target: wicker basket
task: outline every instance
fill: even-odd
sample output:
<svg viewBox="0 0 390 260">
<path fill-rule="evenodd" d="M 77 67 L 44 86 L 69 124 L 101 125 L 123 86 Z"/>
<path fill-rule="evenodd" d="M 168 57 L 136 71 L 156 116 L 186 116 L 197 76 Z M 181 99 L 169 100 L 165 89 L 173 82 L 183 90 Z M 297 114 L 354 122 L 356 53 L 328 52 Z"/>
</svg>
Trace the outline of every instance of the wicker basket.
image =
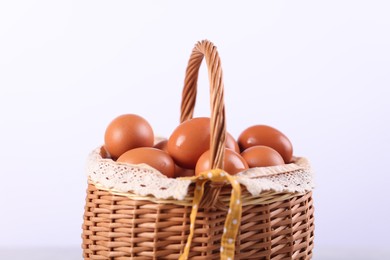
<svg viewBox="0 0 390 260">
<path fill-rule="evenodd" d="M 85 259 L 235 259 L 310 259 L 312 256 L 314 233 L 313 201 L 311 192 L 296 193 L 269 191 L 263 192 L 258 196 L 251 195 L 245 187 L 237 183 L 233 177 L 221 171 L 224 155 L 226 127 L 221 63 L 215 46 L 206 40 L 195 45 L 188 64 L 183 92 L 181 111 L 181 122 L 192 118 L 195 105 L 198 73 L 203 57 L 205 57 L 210 81 L 211 125 L 211 163 L 214 170 L 199 177 L 194 177 L 187 196 L 184 200 L 167 199 L 163 200 L 124 192 L 118 192 L 103 187 L 89 180 L 85 209 L 82 238 L 83 255 Z M 227 232 L 226 227 L 235 226 Z"/>
</svg>

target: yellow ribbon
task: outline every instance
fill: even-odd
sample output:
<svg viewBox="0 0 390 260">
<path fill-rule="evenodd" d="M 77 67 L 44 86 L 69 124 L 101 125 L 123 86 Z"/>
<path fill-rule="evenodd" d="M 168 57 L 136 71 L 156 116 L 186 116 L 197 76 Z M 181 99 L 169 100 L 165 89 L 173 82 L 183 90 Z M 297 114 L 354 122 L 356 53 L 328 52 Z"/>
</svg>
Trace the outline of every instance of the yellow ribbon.
<svg viewBox="0 0 390 260">
<path fill-rule="evenodd" d="M 190 232 L 183 252 L 179 259 L 180 260 L 186 260 L 188 259 L 193 236 L 194 234 L 195 222 L 200 202 L 204 193 L 204 186 L 207 181 L 218 182 L 230 182 L 232 189 L 229 208 L 224 226 L 223 234 L 221 240 L 220 254 L 221 260 L 233 260 L 234 258 L 236 237 L 238 232 L 241 221 L 242 208 L 241 195 L 241 189 L 240 185 L 234 176 L 230 175 L 222 170 L 218 169 L 207 171 L 194 178 L 190 178 L 196 180 L 196 184 L 190 219 Z"/>
</svg>

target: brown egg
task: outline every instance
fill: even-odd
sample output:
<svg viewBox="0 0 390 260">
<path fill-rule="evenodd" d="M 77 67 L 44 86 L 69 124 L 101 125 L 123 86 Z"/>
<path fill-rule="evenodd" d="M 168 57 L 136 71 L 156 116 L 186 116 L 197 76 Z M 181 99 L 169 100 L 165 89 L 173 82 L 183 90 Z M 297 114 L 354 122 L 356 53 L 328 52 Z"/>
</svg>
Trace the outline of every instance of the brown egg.
<svg viewBox="0 0 390 260">
<path fill-rule="evenodd" d="M 120 162 L 132 164 L 139 164 L 144 163 L 154 168 L 159 171 L 163 174 L 170 178 L 174 177 L 175 167 L 174 161 L 169 155 L 169 154 L 161 150 L 155 148 L 147 147 L 143 147 L 130 150 L 121 155 L 117 160 L 117 162 Z"/>
<path fill-rule="evenodd" d="M 263 167 L 270 166 L 283 165 L 284 161 L 281 155 L 275 150 L 267 146 L 252 146 L 244 151 L 241 155 L 245 160 L 250 168 L 257 167 Z"/>
<path fill-rule="evenodd" d="M 181 167 L 177 165 L 175 165 L 175 177 L 191 177 L 195 176 L 195 171 L 192 169 L 186 169 Z"/>
<path fill-rule="evenodd" d="M 205 151 L 209 149 L 210 135 L 210 122 L 209 118 L 193 118 L 182 123 L 174 130 L 168 141 L 168 151 L 178 166 L 189 169 L 191 168 L 194 169 L 198 159 Z"/>
<path fill-rule="evenodd" d="M 240 153 L 240 149 L 238 144 L 234 138 L 230 133 L 227 133 L 226 136 L 226 148 L 233 150 L 238 153 Z"/>
<path fill-rule="evenodd" d="M 140 147 L 149 147 L 153 146 L 154 138 L 153 130 L 149 123 L 143 118 L 137 115 L 133 114 L 126 114 L 118 117 L 113 120 L 108 126 L 105 133 L 105 147 L 108 152 L 111 156 L 111 158 L 116 159 L 124 153 L 129 150 Z"/>
<path fill-rule="evenodd" d="M 160 150 L 167 152 L 168 152 L 168 147 L 167 149 L 168 140 L 166 139 L 164 139 L 160 141 L 156 143 L 155 143 L 153 147 Z"/>
<path fill-rule="evenodd" d="M 238 139 L 238 143 L 240 147 L 241 151 L 243 151 L 252 146 L 262 145 L 270 147 L 277 151 L 282 157 L 285 163 L 290 163 L 292 158 L 293 152 L 293 148 L 291 143 L 289 139 L 282 133 L 276 129 L 269 126 L 263 125 L 255 125 L 244 130 L 241 134 Z"/>
<path fill-rule="evenodd" d="M 246 162 L 241 156 L 241 155 L 237 153 L 230 149 L 225 149 L 224 165 L 223 170 L 232 175 L 245 170 L 249 168 Z M 210 160 L 210 150 L 209 150 L 204 153 L 201 156 L 198 161 L 196 165 L 195 172 L 196 176 L 203 172 L 211 169 Z"/>
<path fill-rule="evenodd" d="M 202 154 L 210 148 L 210 118 L 204 117 L 199 117 L 188 120 L 180 124 L 173 132 L 168 141 L 168 151 L 178 166 L 189 169 L 194 169 L 199 158 Z M 226 147 L 235 150 L 239 150 L 238 145 L 234 139 L 230 134 L 227 134 L 226 139 Z"/>
<path fill-rule="evenodd" d="M 108 158 L 110 158 L 110 156 L 107 151 L 105 147 L 103 145 L 100 149 L 100 156 L 105 159 Z"/>
</svg>

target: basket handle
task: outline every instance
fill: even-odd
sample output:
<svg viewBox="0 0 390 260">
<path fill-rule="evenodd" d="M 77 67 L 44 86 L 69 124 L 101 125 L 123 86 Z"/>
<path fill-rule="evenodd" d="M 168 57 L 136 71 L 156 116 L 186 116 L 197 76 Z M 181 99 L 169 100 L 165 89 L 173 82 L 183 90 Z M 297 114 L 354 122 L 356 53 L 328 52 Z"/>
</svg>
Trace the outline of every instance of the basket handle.
<svg viewBox="0 0 390 260">
<path fill-rule="evenodd" d="M 225 182 L 230 183 L 232 188 L 231 197 L 229 204 L 229 209 L 224 226 L 224 232 L 221 238 L 221 259 L 234 259 L 235 247 L 235 239 L 240 225 L 242 209 L 240 184 L 235 179 L 235 177 L 223 172 L 226 136 L 225 110 L 224 101 L 224 88 L 221 64 L 217 49 L 212 42 L 206 40 L 197 43 L 193 49 L 187 66 L 184 86 L 182 94 L 181 113 L 180 121 L 183 122 L 193 117 L 194 107 L 196 102 L 197 88 L 197 83 L 200 66 L 204 56 L 208 69 L 208 73 L 210 85 L 210 105 L 211 109 L 210 128 L 210 160 L 211 170 L 206 173 L 202 173 L 196 180 L 196 186 L 194 192 L 193 204 L 190 217 L 190 233 L 183 251 L 179 259 L 184 260 L 188 260 L 192 239 L 195 232 L 194 227 L 195 225 L 197 212 L 200 207 L 206 208 L 217 207 L 226 208 L 225 203 L 218 200 L 221 189 Z M 204 186 L 207 181 L 211 181 L 210 185 Z"/>
<path fill-rule="evenodd" d="M 205 58 L 208 71 L 210 89 L 210 105 L 211 109 L 210 128 L 210 164 L 212 169 L 223 169 L 223 165 L 225 150 L 226 128 L 225 117 L 224 94 L 224 88 L 222 70 L 220 58 L 218 54 L 216 46 L 211 42 L 207 40 L 202 40 L 196 44 L 192 51 L 187 67 L 186 72 L 184 86 L 182 95 L 180 123 L 192 118 L 196 101 L 197 91 L 197 83 L 200 66 L 204 56 Z"/>
</svg>

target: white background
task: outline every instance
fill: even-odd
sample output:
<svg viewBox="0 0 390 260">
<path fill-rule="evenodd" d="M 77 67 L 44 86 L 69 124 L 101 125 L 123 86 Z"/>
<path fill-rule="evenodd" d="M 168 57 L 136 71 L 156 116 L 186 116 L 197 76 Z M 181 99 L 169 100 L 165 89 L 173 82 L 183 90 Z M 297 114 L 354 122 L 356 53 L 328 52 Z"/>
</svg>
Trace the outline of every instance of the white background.
<svg viewBox="0 0 390 260">
<path fill-rule="evenodd" d="M 85 162 L 88 153 L 103 142 L 105 127 L 116 116 L 126 113 L 135 113 L 147 118 L 157 134 L 168 136 L 178 123 L 181 92 L 186 65 L 192 48 L 196 41 L 207 38 L 217 45 L 223 64 L 228 130 L 236 137 L 248 126 L 255 124 L 268 124 L 283 131 L 293 143 L 295 155 L 308 157 L 316 173 L 315 207 L 316 227 L 316 248 L 371 252 L 383 251 L 390 243 L 390 202 L 388 191 L 390 184 L 390 119 L 390 4 L 384 1 L 235 1 L 110 1 L 2 1 L 0 7 L 0 247 L 80 247 L 81 227 L 86 185 Z M 207 117 L 209 110 L 207 72 L 202 66 L 196 115 Z"/>
</svg>

